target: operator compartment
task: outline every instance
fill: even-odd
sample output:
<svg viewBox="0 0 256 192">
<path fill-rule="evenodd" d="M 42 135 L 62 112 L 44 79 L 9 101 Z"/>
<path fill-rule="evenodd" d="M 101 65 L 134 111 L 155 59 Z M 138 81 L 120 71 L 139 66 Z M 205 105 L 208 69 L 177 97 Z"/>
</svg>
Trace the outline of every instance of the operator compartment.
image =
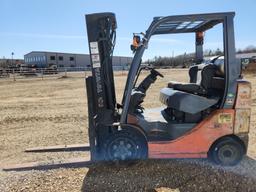
<svg viewBox="0 0 256 192">
<path fill-rule="evenodd" d="M 160 92 L 160 102 L 167 106 L 167 108 L 161 112 L 163 116 L 168 122 L 191 123 L 197 123 L 201 121 L 204 117 L 208 116 L 212 110 L 218 108 L 224 92 L 225 86 L 224 74 L 223 65 L 211 63 L 210 64 L 206 64 L 202 63 L 204 64 L 195 65 L 189 68 L 190 83 L 170 82 L 168 83 L 167 88 L 163 88 Z"/>
</svg>

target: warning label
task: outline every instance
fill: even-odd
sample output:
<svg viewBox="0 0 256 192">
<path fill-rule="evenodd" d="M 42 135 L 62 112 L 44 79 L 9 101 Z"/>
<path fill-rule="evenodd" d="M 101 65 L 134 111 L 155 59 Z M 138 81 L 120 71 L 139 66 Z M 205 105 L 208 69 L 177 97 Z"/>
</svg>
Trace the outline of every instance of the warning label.
<svg viewBox="0 0 256 192">
<path fill-rule="evenodd" d="M 96 42 L 90 42 L 90 46 L 91 54 L 99 54 L 98 43 Z"/>
<path fill-rule="evenodd" d="M 92 66 L 93 68 L 97 68 L 101 67 L 100 63 L 100 59 L 98 47 L 98 43 L 96 42 L 90 42 L 91 56 L 92 62 Z"/>
<path fill-rule="evenodd" d="M 218 123 L 223 124 L 228 124 L 232 123 L 232 115 L 228 113 L 221 113 L 223 114 L 219 114 L 218 121 Z"/>
<path fill-rule="evenodd" d="M 98 54 L 94 54 L 96 55 L 91 55 L 93 67 L 94 68 L 100 67 L 100 58 Z"/>
</svg>

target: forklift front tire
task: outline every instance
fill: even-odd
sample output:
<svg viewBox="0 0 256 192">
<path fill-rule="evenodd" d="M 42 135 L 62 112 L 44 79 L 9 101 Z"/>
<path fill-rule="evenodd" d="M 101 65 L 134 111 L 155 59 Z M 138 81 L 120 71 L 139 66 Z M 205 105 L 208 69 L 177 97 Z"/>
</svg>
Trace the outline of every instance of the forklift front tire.
<svg viewBox="0 0 256 192">
<path fill-rule="evenodd" d="M 121 130 L 113 133 L 107 137 L 106 141 L 104 143 L 104 159 L 107 161 L 113 161 L 117 162 L 124 161 L 138 160 L 147 158 L 148 149 L 147 144 L 146 138 L 140 133 L 136 131 L 125 129 Z"/>
<path fill-rule="evenodd" d="M 214 144 L 211 148 L 209 152 L 209 156 L 211 160 L 215 162 L 217 164 L 225 166 L 233 166 L 239 163 L 242 159 L 245 154 L 245 150 L 243 144 L 230 137 L 226 137 L 226 138 L 221 139 Z"/>
</svg>

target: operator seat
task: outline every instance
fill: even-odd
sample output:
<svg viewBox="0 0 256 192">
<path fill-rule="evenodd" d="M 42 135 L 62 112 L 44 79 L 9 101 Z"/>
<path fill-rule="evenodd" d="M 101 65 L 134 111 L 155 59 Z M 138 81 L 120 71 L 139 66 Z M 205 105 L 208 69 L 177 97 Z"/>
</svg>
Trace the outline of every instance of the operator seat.
<svg viewBox="0 0 256 192">
<path fill-rule="evenodd" d="M 224 73 L 222 72 L 221 74 L 220 69 L 221 66 L 218 66 L 214 64 L 201 64 L 190 67 L 189 72 L 190 79 L 190 83 L 186 83 L 174 82 L 172 81 L 168 83 L 168 88 L 172 88 L 175 90 L 183 91 L 189 93 L 191 93 L 197 95 L 206 96 L 219 95 L 219 91 L 224 89 Z"/>
<path fill-rule="evenodd" d="M 202 64 L 191 67 L 189 71 L 190 79 L 190 83 L 186 83 L 172 82 L 168 83 L 168 88 L 163 88 L 160 92 L 160 101 L 164 104 L 169 108 L 177 110 L 183 112 L 191 114 L 195 114 L 207 109 L 215 105 L 217 105 L 221 98 L 225 87 L 224 71 L 220 72 L 221 66 L 213 64 Z"/>
</svg>

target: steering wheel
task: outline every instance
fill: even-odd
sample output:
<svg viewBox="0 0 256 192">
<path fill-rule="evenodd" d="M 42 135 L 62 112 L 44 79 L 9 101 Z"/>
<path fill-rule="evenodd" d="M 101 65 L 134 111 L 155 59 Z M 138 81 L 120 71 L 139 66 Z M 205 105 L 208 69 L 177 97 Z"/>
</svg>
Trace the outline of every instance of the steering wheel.
<svg viewBox="0 0 256 192">
<path fill-rule="evenodd" d="M 151 72 L 152 74 L 156 76 L 161 76 L 159 77 L 164 78 L 164 75 L 162 74 L 158 71 L 153 68 L 152 67 Z"/>
</svg>

